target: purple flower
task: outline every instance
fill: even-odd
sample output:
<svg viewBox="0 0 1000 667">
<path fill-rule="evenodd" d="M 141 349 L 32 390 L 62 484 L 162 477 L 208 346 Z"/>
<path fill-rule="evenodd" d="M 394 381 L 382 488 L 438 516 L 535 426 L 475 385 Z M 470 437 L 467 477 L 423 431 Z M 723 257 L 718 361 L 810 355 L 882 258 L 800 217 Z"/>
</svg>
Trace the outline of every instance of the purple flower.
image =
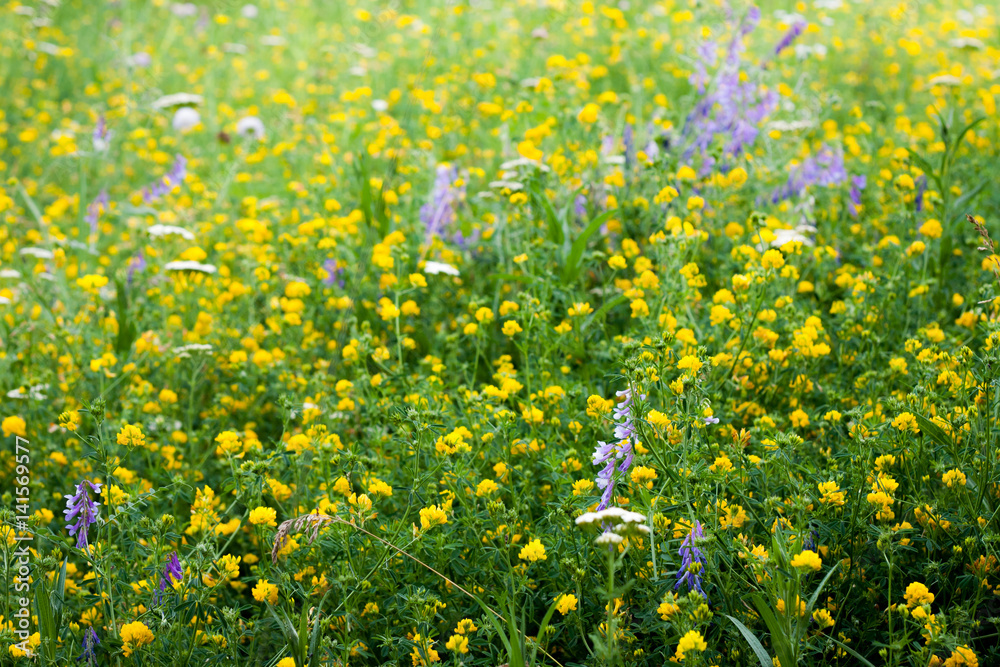
<svg viewBox="0 0 1000 667">
<path fill-rule="evenodd" d="M 718 424 L 720 420 L 714 416 L 704 417 L 704 423 L 707 425 L 714 424 Z"/>
<path fill-rule="evenodd" d="M 420 210 L 420 219 L 425 226 L 425 241 L 429 244 L 435 236 L 441 236 L 444 232 L 454 221 L 456 217 L 456 205 L 464 195 L 465 187 L 456 188 L 452 185 L 458 179 L 458 173 L 456 167 L 442 164 L 437 167 L 435 180 L 429 200 Z"/>
<path fill-rule="evenodd" d="M 339 287 L 343 288 L 344 282 L 342 275 L 344 271 L 344 267 L 340 265 L 337 260 L 330 258 L 325 261 L 323 265 L 324 270 L 327 272 L 327 276 L 322 279 L 323 283 L 328 286 L 332 286 L 335 284 Z"/>
<path fill-rule="evenodd" d="M 90 664 L 94 664 L 96 657 L 95 647 L 101 643 L 95 629 L 90 626 L 85 633 L 82 642 L 83 651 L 77 660 L 86 660 Z"/>
<path fill-rule="evenodd" d="M 704 176 L 715 167 L 715 160 L 709 153 L 713 143 L 718 139 L 724 140 L 724 155 L 735 157 L 754 143 L 759 133 L 758 125 L 777 107 L 778 97 L 775 91 L 762 92 L 751 79 L 741 80 L 741 73 L 747 69 L 742 62 L 742 55 L 745 50 L 744 38 L 759 24 L 760 14 L 759 8 L 751 7 L 734 31 L 726 52 L 726 61 L 717 69 L 713 89 L 706 92 L 705 85 L 709 80 L 708 69 L 716 67 L 718 45 L 710 41 L 701 44 L 696 50 L 695 72 L 689 80 L 702 95 L 685 121 L 681 139 L 690 143 L 684 153 L 685 160 L 696 153 L 702 158 L 700 171 Z"/>
<path fill-rule="evenodd" d="M 682 560 L 681 567 L 677 574 L 677 581 L 675 585 L 675 591 L 683 583 L 687 585 L 689 590 L 695 590 L 708 601 L 708 597 L 702 587 L 702 578 L 706 560 L 703 552 L 695 544 L 703 538 L 703 533 L 701 523 L 696 521 L 694 526 L 684 540 L 678 552 Z"/>
<path fill-rule="evenodd" d="M 865 175 L 856 175 L 851 178 L 852 187 L 850 191 L 850 200 L 848 208 L 852 216 L 857 216 L 861 202 L 861 191 L 866 188 L 867 180 Z M 922 191 L 918 196 L 922 199 Z"/>
<path fill-rule="evenodd" d="M 917 189 L 914 200 L 916 212 L 921 212 L 924 205 L 924 195 L 927 189 L 927 176 L 922 174 L 917 180 Z"/>
<path fill-rule="evenodd" d="M 127 280 L 130 285 L 134 277 L 135 273 L 144 271 L 147 265 L 146 261 L 142 252 L 140 251 L 130 259 L 128 265 Z"/>
<path fill-rule="evenodd" d="M 581 193 L 576 195 L 574 199 L 574 213 L 581 218 L 585 217 L 587 213 L 586 205 L 587 199 L 585 195 Z"/>
<path fill-rule="evenodd" d="M 98 508 L 100 504 L 93 501 L 90 495 L 91 490 L 96 496 L 100 494 L 102 484 L 83 480 L 76 488 L 76 493 L 68 497 L 64 513 L 70 535 L 75 535 L 77 539 L 76 548 L 88 548 L 88 528 L 97 521 Z M 77 519 L 76 523 L 72 525 L 73 519 Z"/>
<path fill-rule="evenodd" d="M 807 24 L 802 20 L 796 20 L 775 47 L 774 54 L 777 55 L 790 46 L 802 33 Z"/>
<path fill-rule="evenodd" d="M 92 143 L 95 150 L 99 152 L 103 152 L 107 150 L 111 134 L 106 125 L 105 117 L 102 113 L 99 117 L 92 134 Z"/>
<path fill-rule="evenodd" d="M 177 553 L 173 552 L 168 560 L 159 585 L 159 591 L 163 592 L 168 586 L 172 585 L 172 580 L 181 581 L 183 577 L 183 570 L 180 564 Z"/>
<path fill-rule="evenodd" d="M 614 408 L 614 418 L 616 422 L 614 434 L 618 441 L 614 443 L 607 443 L 599 441 L 592 457 L 593 465 L 604 465 L 603 469 L 597 473 L 596 483 L 603 491 L 598 511 L 607 508 L 614 496 L 615 478 L 616 471 L 622 473 L 628 470 L 634 460 L 633 441 L 636 431 L 632 413 L 632 396 L 630 388 L 616 393 L 624 399 Z"/>
<path fill-rule="evenodd" d="M 187 173 L 186 170 L 187 159 L 182 155 L 178 154 L 170 170 L 164 177 L 159 179 L 154 183 L 142 189 L 142 196 L 144 203 L 149 204 L 159 199 L 170 192 L 173 187 L 182 183 Z"/>
<path fill-rule="evenodd" d="M 625 150 L 625 162 L 627 168 L 631 168 L 636 163 L 636 149 L 633 129 L 631 124 L 626 124 L 623 133 L 623 142 Z"/>
<path fill-rule="evenodd" d="M 771 203 L 776 204 L 782 201 L 803 195 L 810 186 L 817 185 L 830 186 L 839 184 L 848 180 L 848 176 L 845 168 L 843 151 L 839 149 L 835 151 L 824 144 L 817 153 L 807 158 L 800 164 L 792 168 L 786 184 L 773 191 L 770 197 Z M 860 191 L 857 187 L 859 182 L 855 179 L 854 183 L 856 190 L 852 190 L 852 202 L 856 205 L 860 204 Z M 862 179 L 860 187 L 865 187 Z M 859 198 L 854 202 L 855 194 Z"/>
<path fill-rule="evenodd" d="M 109 208 L 109 199 L 107 191 L 102 189 L 96 198 L 88 205 L 85 220 L 89 223 L 91 234 L 97 233 L 98 228 L 98 220 L 101 213 Z"/>
</svg>

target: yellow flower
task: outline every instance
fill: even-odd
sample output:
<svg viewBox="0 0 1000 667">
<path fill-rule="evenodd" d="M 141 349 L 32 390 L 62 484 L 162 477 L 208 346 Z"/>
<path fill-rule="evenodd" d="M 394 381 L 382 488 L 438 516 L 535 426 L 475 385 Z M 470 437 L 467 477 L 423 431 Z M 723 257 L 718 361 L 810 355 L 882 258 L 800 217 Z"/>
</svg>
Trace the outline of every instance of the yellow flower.
<svg viewBox="0 0 1000 667">
<path fill-rule="evenodd" d="M 936 239 L 941 237 L 943 230 L 941 223 L 935 219 L 927 219 L 918 229 L 919 233 L 931 239 Z"/>
<path fill-rule="evenodd" d="M 456 634 L 451 636 L 445 645 L 446 649 L 459 653 L 464 654 L 469 652 L 468 646 L 469 642 L 468 638 L 458 634 Z"/>
<path fill-rule="evenodd" d="M 519 554 L 519 559 L 533 562 L 547 559 L 544 546 L 539 539 L 534 539 L 522 548 Z"/>
<path fill-rule="evenodd" d="M 909 432 L 915 434 L 919 434 L 920 432 L 916 419 L 910 412 L 904 412 L 900 414 L 893 420 L 892 425 L 897 429 L 903 432 Z"/>
<path fill-rule="evenodd" d="M 477 631 L 478 628 L 471 619 L 466 618 L 459 621 L 454 632 L 458 634 L 468 634 Z"/>
<path fill-rule="evenodd" d="M 638 466 L 633 469 L 630 476 L 632 481 L 638 485 L 644 486 L 648 489 L 652 489 L 653 485 L 653 480 L 657 479 L 657 474 L 655 470 L 649 467 L 642 466 Z"/>
<path fill-rule="evenodd" d="M 562 615 L 566 615 L 570 611 L 577 610 L 578 600 L 574 594 L 562 594 L 557 599 L 556 608 Z"/>
<path fill-rule="evenodd" d="M 923 583 L 917 582 L 913 582 L 906 587 L 904 595 L 908 608 L 913 608 L 920 605 L 933 603 L 935 597 Z"/>
<path fill-rule="evenodd" d="M 477 486 L 476 493 L 477 497 L 489 496 L 498 491 L 498 485 L 491 480 L 486 479 L 480 482 Z"/>
<path fill-rule="evenodd" d="M 966 475 L 958 469 L 952 469 L 943 474 L 942 480 L 949 488 L 964 487 L 967 481 Z"/>
<path fill-rule="evenodd" d="M 285 657 L 278 662 L 274 667 L 297 667 L 294 658 L 290 657 Z"/>
<path fill-rule="evenodd" d="M 519 154 L 523 157 L 530 160 L 540 161 L 544 155 L 542 151 L 536 147 L 534 143 L 530 140 L 524 140 L 518 144 L 517 149 Z"/>
<path fill-rule="evenodd" d="M 93 274 L 89 274 L 77 279 L 76 284 L 88 293 L 96 294 L 99 289 L 108 284 L 108 278 L 105 276 Z"/>
<path fill-rule="evenodd" d="M 144 436 L 139 427 L 135 425 L 126 424 L 122 427 L 117 435 L 116 441 L 120 445 L 131 447 L 140 447 L 144 445 Z"/>
<path fill-rule="evenodd" d="M 610 268 L 618 270 L 622 270 L 627 268 L 627 262 L 623 256 L 619 255 L 614 255 L 608 260 L 608 264 Z"/>
<path fill-rule="evenodd" d="M 702 368 L 703 364 L 699 358 L 695 355 L 686 355 L 679 360 L 677 364 L 678 369 L 686 371 L 688 375 L 693 376 Z"/>
<path fill-rule="evenodd" d="M 675 658 L 679 661 L 684 661 L 686 653 L 693 652 L 702 652 L 708 649 L 707 644 L 701 634 L 695 630 L 690 630 L 681 639 L 676 650 Z"/>
<path fill-rule="evenodd" d="M 259 602 L 267 602 L 272 605 L 276 604 L 278 599 L 278 589 L 276 585 L 270 583 L 265 579 L 259 579 L 252 591 L 254 599 Z"/>
<path fill-rule="evenodd" d="M 434 526 L 447 524 L 448 520 L 447 515 L 443 509 L 436 505 L 419 510 L 421 525 L 422 530 L 427 530 Z"/>
<path fill-rule="evenodd" d="M 785 265 L 785 261 L 783 255 L 779 250 L 774 249 L 770 249 L 765 252 L 761 258 L 761 266 L 765 269 L 778 269 Z"/>
<path fill-rule="evenodd" d="M 519 324 L 514 320 L 507 320 L 503 326 L 502 331 L 506 336 L 511 337 L 515 336 L 518 333 L 522 332 L 523 330 Z"/>
<path fill-rule="evenodd" d="M 577 117 L 579 121 L 588 125 L 596 122 L 601 108 L 597 104 L 591 103 L 587 103 L 579 113 Z"/>
<path fill-rule="evenodd" d="M 818 484 L 818 488 L 821 494 L 820 503 L 838 506 L 843 506 L 845 503 L 845 496 L 844 492 L 840 490 L 838 484 L 833 481 Z"/>
<path fill-rule="evenodd" d="M 812 617 L 819 627 L 821 629 L 825 629 L 832 626 L 836 623 L 827 609 L 818 609 L 813 612 Z"/>
<path fill-rule="evenodd" d="M 804 550 L 795 556 L 790 562 L 793 567 L 818 571 L 822 565 L 822 561 L 818 554 L 811 550 Z"/>
<path fill-rule="evenodd" d="M 23 437 L 27 437 L 26 430 L 26 423 L 24 419 L 19 416 L 10 416 L 3 419 L 2 425 L 0 425 L 5 437 L 10 437 L 11 435 L 15 435 Z"/>
<path fill-rule="evenodd" d="M 125 657 L 129 657 L 133 651 L 142 646 L 153 642 L 155 638 L 153 634 L 147 626 L 143 623 L 135 620 L 134 622 L 126 624 L 121 628 L 120 635 L 123 642 L 123 649 Z"/>
<path fill-rule="evenodd" d="M 276 512 L 273 508 L 262 506 L 254 509 L 250 512 L 249 519 L 250 523 L 254 525 L 262 525 L 276 527 Z"/>
</svg>

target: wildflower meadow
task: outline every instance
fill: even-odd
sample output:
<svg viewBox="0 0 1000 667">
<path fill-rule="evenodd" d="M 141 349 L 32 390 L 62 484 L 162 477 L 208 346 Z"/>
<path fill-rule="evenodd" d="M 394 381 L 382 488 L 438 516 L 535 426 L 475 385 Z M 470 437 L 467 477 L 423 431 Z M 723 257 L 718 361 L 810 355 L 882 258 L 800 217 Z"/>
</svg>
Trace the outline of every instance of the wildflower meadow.
<svg viewBox="0 0 1000 667">
<path fill-rule="evenodd" d="M 887 667 L 1000 666 L 1000 247 L 1000 5 L 983 0 L 535 0 L 0 0 L 0 580 L 0 665 L 308 667 L 361 665 L 530 667 L 883 665 Z"/>
</svg>

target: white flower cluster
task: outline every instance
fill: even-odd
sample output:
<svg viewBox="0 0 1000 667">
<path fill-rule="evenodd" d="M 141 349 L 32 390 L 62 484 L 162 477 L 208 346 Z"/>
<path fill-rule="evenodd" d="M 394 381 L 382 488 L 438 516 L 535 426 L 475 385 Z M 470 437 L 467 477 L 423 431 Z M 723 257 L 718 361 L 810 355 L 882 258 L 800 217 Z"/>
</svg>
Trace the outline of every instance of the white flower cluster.
<svg viewBox="0 0 1000 667">
<path fill-rule="evenodd" d="M 619 544 L 629 535 L 642 535 L 650 533 L 650 528 L 645 523 L 646 519 L 645 515 L 618 507 L 610 507 L 596 512 L 587 512 L 576 518 L 576 524 L 584 528 L 592 527 L 599 528 L 604 528 L 604 532 L 594 540 L 596 544 Z"/>
</svg>

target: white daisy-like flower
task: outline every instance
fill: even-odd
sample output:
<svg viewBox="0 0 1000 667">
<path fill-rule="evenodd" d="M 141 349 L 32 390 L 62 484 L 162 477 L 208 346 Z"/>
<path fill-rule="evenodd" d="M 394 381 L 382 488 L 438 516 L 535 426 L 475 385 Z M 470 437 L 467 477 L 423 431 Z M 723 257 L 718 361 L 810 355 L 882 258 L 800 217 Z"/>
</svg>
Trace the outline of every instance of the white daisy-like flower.
<svg viewBox="0 0 1000 667">
<path fill-rule="evenodd" d="M 195 240 L 195 235 L 188 230 L 178 226 L 158 224 L 154 224 L 147 229 L 147 233 L 153 237 L 159 237 L 173 235 L 177 235 L 182 237 L 187 240 Z"/>
<path fill-rule="evenodd" d="M 182 92 L 163 96 L 152 103 L 152 108 L 158 110 L 170 108 L 178 106 L 189 105 L 201 105 L 204 98 L 200 95 Z"/>
<path fill-rule="evenodd" d="M 52 259 L 54 256 L 53 252 L 47 249 L 35 247 L 26 247 L 19 250 L 19 254 L 23 256 L 30 256 L 42 259 Z"/>
<path fill-rule="evenodd" d="M 164 268 L 168 270 L 181 271 L 192 271 L 213 274 L 217 272 L 217 268 L 213 265 L 205 264 L 193 261 L 187 261 L 181 260 L 167 263 Z"/>
<path fill-rule="evenodd" d="M 242 118 L 237 122 L 236 129 L 236 133 L 241 136 L 253 136 L 254 138 L 261 139 L 265 136 L 265 130 L 263 122 L 259 117 L 253 116 L 247 116 Z"/>
<path fill-rule="evenodd" d="M 459 270 L 455 267 L 449 264 L 435 261 L 426 261 L 423 272 L 434 275 L 443 273 L 454 276 L 460 275 Z"/>
<path fill-rule="evenodd" d="M 200 114 L 194 107 L 184 106 L 178 108 L 175 112 L 172 121 L 172 126 L 175 131 L 182 132 L 186 132 L 197 126 L 201 121 Z"/>
</svg>

